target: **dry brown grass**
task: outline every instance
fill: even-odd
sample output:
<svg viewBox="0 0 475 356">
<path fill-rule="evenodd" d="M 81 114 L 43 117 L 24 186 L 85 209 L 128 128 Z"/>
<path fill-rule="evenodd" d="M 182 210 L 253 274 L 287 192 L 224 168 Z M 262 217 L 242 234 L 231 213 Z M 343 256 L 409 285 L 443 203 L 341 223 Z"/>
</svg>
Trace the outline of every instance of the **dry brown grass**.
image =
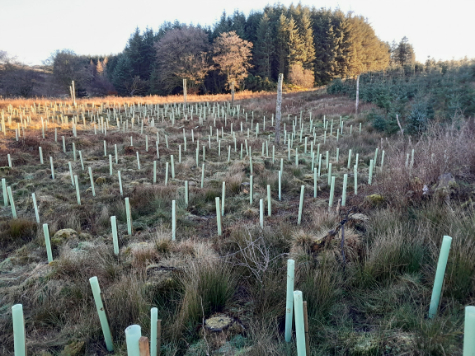
<svg viewBox="0 0 475 356">
<path fill-rule="evenodd" d="M 475 146 L 475 130 L 471 120 L 457 128 L 453 126 L 446 128 L 431 126 L 425 135 L 414 144 L 402 139 L 392 141 L 389 145 L 385 143 L 386 154 L 383 173 L 378 173 L 380 169 L 376 168 L 376 176 L 375 183 L 371 186 L 367 186 L 362 190 L 368 194 L 373 193 L 382 194 L 392 206 L 404 207 L 409 203 L 416 202 L 426 198 L 423 194 L 424 185 L 429 189 L 429 194 L 433 194 L 437 186 L 439 175 L 450 172 L 456 180 L 461 180 L 468 183 L 475 181 L 474 169 L 475 151 L 470 148 Z M 410 166 L 412 148 L 415 150 L 413 167 Z M 378 155 L 378 165 L 380 165 L 381 149 Z M 409 155 L 409 164 L 406 168 L 407 155 Z"/>
<path fill-rule="evenodd" d="M 77 99 L 76 101 L 78 105 L 98 106 L 102 103 L 109 105 L 120 105 L 136 103 L 149 104 L 160 104 L 183 103 L 183 95 L 155 96 L 137 97 L 122 97 L 112 96 L 92 98 L 82 99 Z M 72 101 L 52 98 L 33 98 L 31 99 L 0 99 L 0 109 L 6 109 L 10 104 L 14 107 L 24 106 L 30 106 L 36 103 L 43 105 L 52 102 L 71 104 L 72 106 Z M 187 94 L 187 104 L 193 104 L 197 102 L 216 102 L 231 101 L 231 94 L 197 95 L 193 95 Z M 235 101 L 275 96 L 275 93 L 243 91 L 235 93 Z"/>
</svg>

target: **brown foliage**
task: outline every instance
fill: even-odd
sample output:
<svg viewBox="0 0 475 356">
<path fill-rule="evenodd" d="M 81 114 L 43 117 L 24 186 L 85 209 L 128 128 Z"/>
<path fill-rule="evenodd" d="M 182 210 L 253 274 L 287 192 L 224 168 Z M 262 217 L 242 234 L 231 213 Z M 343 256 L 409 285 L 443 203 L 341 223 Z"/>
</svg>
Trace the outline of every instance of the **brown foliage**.
<svg viewBox="0 0 475 356">
<path fill-rule="evenodd" d="M 248 76 L 247 70 L 253 66 L 249 62 L 252 56 L 251 51 L 253 45 L 252 43 L 241 39 L 234 31 L 222 33 L 214 42 L 213 47 L 213 60 L 217 65 L 222 75 L 226 75 L 228 88 L 230 88 L 234 81 L 235 86 L 239 86 L 242 81 Z"/>
<path fill-rule="evenodd" d="M 307 69 L 304 69 L 301 64 L 295 64 L 291 66 L 289 73 L 289 81 L 293 84 L 300 86 L 300 87 L 309 88 L 313 87 L 314 81 L 314 75 L 312 71 Z"/>
</svg>

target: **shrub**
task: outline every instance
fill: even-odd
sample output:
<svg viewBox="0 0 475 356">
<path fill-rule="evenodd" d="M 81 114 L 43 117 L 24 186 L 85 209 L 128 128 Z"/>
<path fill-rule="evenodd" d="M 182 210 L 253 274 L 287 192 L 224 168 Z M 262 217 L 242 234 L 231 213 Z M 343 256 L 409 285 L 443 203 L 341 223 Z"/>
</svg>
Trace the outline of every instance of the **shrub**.
<svg viewBox="0 0 475 356">
<path fill-rule="evenodd" d="M 263 78 L 257 75 L 258 76 L 254 76 L 250 73 L 246 79 L 245 79 L 244 83 L 247 90 L 258 91 L 275 91 L 276 87 L 276 83 L 271 81 L 268 77 Z"/>
<path fill-rule="evenodd" d="M 308 69 L 304 69 L 301 64 L 295 64 L 290 67 L 289 74 L 289 80 L 291 84 L 297 85 L 301 87 L 308 88 L 312 88 L 314 85 L 314 76 L 313 71 Z"/>
<path fill-rule="evenodd" d="M 390 135 L 399 131 L 399 127 L 396 120 L 395 116 L 387 115 L 380 114 L 373 110 L 368 116 L 368 120 L 372 122 L 372 126 L 377 130 L 385 133 Z"/>
<path fill-rule="evenodd" d="M 343 82 L 340 78 L 336 78 L 338 79 L 334 79 L 328 86 L 327 89 L 327 93 L 330 94 L 336 94 L 345 93 L 346 88 Z"/>
<path fill-rule="evenodd" d="M 424 101 L 420 101 L 413 104 L 410 112 L 408 118 L 407 116 L 405 128 L 407 133 L 412 134 L 418 134 L 426 130 L 428 123 L 429 118 L 428 117 L 428 112 L 427 105 Z"/>
</svg>

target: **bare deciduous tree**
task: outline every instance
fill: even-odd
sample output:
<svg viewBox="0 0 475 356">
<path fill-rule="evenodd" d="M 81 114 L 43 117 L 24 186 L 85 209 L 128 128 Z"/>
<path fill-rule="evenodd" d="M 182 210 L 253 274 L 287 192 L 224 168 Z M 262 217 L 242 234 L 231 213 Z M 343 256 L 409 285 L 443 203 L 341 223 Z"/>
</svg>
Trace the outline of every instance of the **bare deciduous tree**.
<svg viewBox="0 0 475 356">
<path fill-rule="evenodd" d="M 61 51 L 54 52 L 49 60 L 52 64 L 53 75 L 54 79 L 59 85 L 63 86 L 66 91 L 68 91 L 72 81 L 74 80 L 77 89 L 82 88 L 91 81 L 94 75 L 91 71 L 90 61 L 87 57 L 76 55 L 73 51 L 67 50 L 61 50 Z"/>
<path fill-rule="evenodd" d="M 5 51 L 0 50 L 0 64 L 4 64 L 7 60 L 8 56 L 7 58 L 7 52 Z"/>
<path fill-rule="evenodd" d="M 8 97 L 29 97 L 33 95 L 35 87 L 41 79 L 41 76 L 39 72 L 19 62 L 14 58 L 9 57 L 7 51 L 0 51 L 0 95 Z"/>
<path fill-rule="evenodd" d="M 155 44 L 157 52 L 157 60 L 159 81 L 166 90 L 170 92 L 177 87 L 181 87 L 182 79 L 187 79 L 188 89 L 195 92 L 199 86 L 203 84 L 204 79 L 212 66 L 208 63 L 207 52 L 209 48 L 209 44 L 207 34 L 200 28 L 189 26 L 174 29 L 167 32 L 160 41 Z"/>
<path fill-rule="evenodd" d="M 249 63 L 252 57 L 251 50 L 253 45 L 252 43 L 242 39 L 233 31 L 223 33 L 215 39 L 213 46 L 213 60 L 217 65 L 220 71 L 220 74 L 225 75 L 227 79 L 227 87 L 230 88 L 233 82 L 239 87 L 244 79 L 248 76 L 248 70 L 253 66 Z"/>
<path fill-rule="evenodd" d="M 130 96 L 133 96 L 143 94 L 144 91 L 147 83 L 138 76 L 134 76 L 131 81 L 125 84 Z"/>
</svg>

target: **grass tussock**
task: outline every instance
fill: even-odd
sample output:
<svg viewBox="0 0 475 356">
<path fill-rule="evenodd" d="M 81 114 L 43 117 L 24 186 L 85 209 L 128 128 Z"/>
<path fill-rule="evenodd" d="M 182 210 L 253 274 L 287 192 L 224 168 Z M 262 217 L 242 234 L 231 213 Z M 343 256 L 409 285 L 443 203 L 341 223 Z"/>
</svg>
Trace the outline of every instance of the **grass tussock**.
<svg viewBox="0 0 475 356">
<path fill-rule="evenodd" d="M 179 337 L 183 331 L 187 329 L 192 330 L 197 323 L 217 312 L 223 311 L 229 301 L 233 295 L 236 282 L 236 277 L 234 276 L 230 267 L 225 261 L 196 259 L 190 262 L 185 271 L 184 275 L 181 279 L 183 294 L 177 318 L 174 324 L 175 337 Z"/>
</svg>

